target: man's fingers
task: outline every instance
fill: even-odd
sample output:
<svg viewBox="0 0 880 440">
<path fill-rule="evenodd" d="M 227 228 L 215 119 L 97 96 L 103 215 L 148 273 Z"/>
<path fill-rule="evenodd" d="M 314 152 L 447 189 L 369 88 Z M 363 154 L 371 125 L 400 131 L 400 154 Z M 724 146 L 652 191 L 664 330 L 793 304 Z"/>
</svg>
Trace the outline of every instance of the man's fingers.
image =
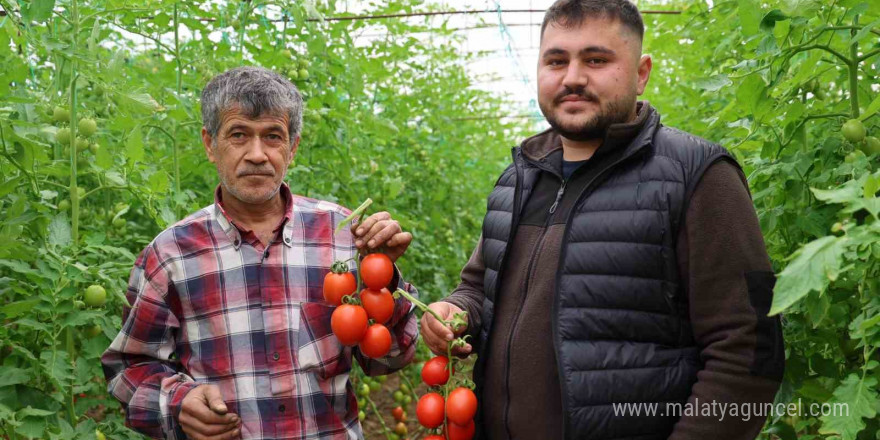
<svg viewBox="0 0 880 440">
<path fill-rule="evenodd" d="M 366 218 L 363 223 L 356 228 L 354 233 L 357 238 L 363 235 L 373 227 L 375 223 L 382 220 L 386 220 L 391 218 L 389 213 L 384 211 L 372 215 Z"/>
<path fill-rule="evenodd" d="M 392 248 L 393 247 L 406 247 L 412 242 L 413 238 L 412 234 L 408 232 L 400 232 L 395 234 L 385 243 L 386 247 Z"/>
<path fill-rule="evenodd" d="M 217 413 L 210 409 L 207 405 L 202 404 L 200 405 L 185 405 L 181 412 L 181 417 L 185 414 L 192 417 L 205 424 L 210 425 L 225 425 L 237 422 L 239 417 L 235 414 L 229 413 L 222 415 Z"/>
<path fill-rule="evenodd" d="M 226 405 L 222 398 L 219 388 L 216 386 L 210 385 L 206 387 L 204 394 L 206 403 L 211 410 L 219 414 L 225 414 L 228 410 Z"/>
<path fill-rule="evenodd" d="M 188 414 L 182 412 L 178 420 L 184 429 L 186 431 L 197 434 L 198 436 L 207 437 L 215 436 L 223 434 L 228 434 L 232 435 L 234 431 L 238 430 L 240 426 L 239 423 L 217 424 L 207 424 Z"/>
<path fill-rule="evenodd" d="M 376 248 L 384 244 L 396 234 L 402 231 L 398 222 L 393 220 L 388 220 L 383 223 L 383 227 L 374 235 L 366 241 L 369 248 Z"/>
</svg>

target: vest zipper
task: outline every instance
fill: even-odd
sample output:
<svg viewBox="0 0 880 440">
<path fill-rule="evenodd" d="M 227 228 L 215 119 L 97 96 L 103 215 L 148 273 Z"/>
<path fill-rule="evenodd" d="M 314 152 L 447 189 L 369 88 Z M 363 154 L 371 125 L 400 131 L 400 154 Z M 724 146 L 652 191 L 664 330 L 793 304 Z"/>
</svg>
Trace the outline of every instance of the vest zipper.
<svg viewBox="0 0 880 440">
<path fill-rule="evenodd" d="M 549 211 L 549 214 L 554 214 L 564 194 L 565 188 L 568 180 L 564 178 L 561 186 L 557 193 L 556 198 Z"/>
</svg>

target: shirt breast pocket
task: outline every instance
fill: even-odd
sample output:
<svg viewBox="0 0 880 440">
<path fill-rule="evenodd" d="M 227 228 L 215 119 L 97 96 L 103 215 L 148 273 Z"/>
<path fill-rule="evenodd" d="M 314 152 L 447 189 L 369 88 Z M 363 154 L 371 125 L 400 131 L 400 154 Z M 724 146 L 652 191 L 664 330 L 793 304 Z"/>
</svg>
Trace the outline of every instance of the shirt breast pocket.
<svg viewBox="0 0 880 440">
<path fill-rule="evenodd" d="M 333 333 L 330 324 L 331 316 L 336 307 L 327 304 L 312 302 L 302 302 L 300 308 L 300 324 L 297 337 L 297 355 L 300 372 L 311 372 L 323 379 L 328 379 L 343 373 L 348 372 L 351 368 L 351 348 L 343 346 Z"/>
</svg>

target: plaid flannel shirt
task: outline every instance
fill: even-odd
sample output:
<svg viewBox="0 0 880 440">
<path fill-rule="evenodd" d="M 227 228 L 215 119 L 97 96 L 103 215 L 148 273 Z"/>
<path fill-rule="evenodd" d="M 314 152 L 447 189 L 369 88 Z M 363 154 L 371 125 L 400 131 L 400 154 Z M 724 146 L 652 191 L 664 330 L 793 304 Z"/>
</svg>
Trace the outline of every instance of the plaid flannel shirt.
<svg viewBox="0 0 880 440">
<path fill-rule="evenodd" d="M 335 204 L 292 195 L 286 183 L 281 190 L 287 209 L 274 241 L 265 248 L 252 231 L 243 231 L 234 225 L 223 209 L 218 186 L 214 203 L 161 232 L 140 254 L 131 273 L 127 295 L 131 307 L 125 309 L 121 331 L 101 358 L 110 393 L 126 408 L 126 425 L 153 438 L 186 439 L 177 419 L 185 394 L 196 386 L 209 383 L 218 386 L 229 410 L 242 418 L 242 439 L 363 439 L 356 399 L 349 378 L 353 355 L 368 375 L 380 375 L 399 370 L 413 359 L 418 333 L 413 306 L 404 297 L 396 300 L 394 315 L 388 325 L 392 333 L 392 351 L 382 359 L 368 359 L 356 348 L 342 347 L 330 328 L 330 316 L 334 308 L 323 301 L 322 281 L 334 260 L 346 260 L 356 255 L 352 234 L 347 227 L 334 237 L 333 230 L 351 212 Z M 396 268 L 393 284 L 417 296 L 416 288 L 402 280 Z"/>
</svg>

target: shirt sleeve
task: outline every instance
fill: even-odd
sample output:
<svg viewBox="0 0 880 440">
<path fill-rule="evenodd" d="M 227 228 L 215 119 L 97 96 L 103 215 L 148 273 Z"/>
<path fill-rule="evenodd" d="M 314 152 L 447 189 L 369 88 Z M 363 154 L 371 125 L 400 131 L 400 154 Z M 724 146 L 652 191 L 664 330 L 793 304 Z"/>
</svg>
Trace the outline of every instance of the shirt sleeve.
<svg viewBox="0 0 880 440">
<path fill-rule="evenodd" d="M 689 312 L 694 337 L 704 366 L 698 373 L 687 403 L 696 409 L 691 414 L 681 417 L 669 438 L 673 440 L 699 439 L 728 440 L 754 439 L 759 433 L 766 419 L 766 414 L 755 414 L 768 403 L 772 403 L 780 385 L 784 368 L 784 349 L 779 316 L 768 317 L 775 279 L 745 178 L 739 168 L 726 161 L 720 161 L 709 167 L 698 184 L 689 203 L 677 245 L 680 272 L 687 289 Z M 712 404 L 715 412 L 707 416 L 699 408 Z"/>
<path fill-rule="evenodd" d="M 126 410 L 125 421 L 126 426 L 152 438 L 186 439 L 177 421 L 183 399 L 187 392 L 197 385 L 190 376 L 183 373 L 180 364 L 174 358 L 175 338 L 180 324 L 167 302 L 170 280 L 152 245 L 142 252 L 132 269 L 126 296 L 131 306 L 124 309 L 122 329 L 102 356 L 101 360 L 105 377 L 108 382 L 108 392 L 118 400 Z"/>
</svg>

